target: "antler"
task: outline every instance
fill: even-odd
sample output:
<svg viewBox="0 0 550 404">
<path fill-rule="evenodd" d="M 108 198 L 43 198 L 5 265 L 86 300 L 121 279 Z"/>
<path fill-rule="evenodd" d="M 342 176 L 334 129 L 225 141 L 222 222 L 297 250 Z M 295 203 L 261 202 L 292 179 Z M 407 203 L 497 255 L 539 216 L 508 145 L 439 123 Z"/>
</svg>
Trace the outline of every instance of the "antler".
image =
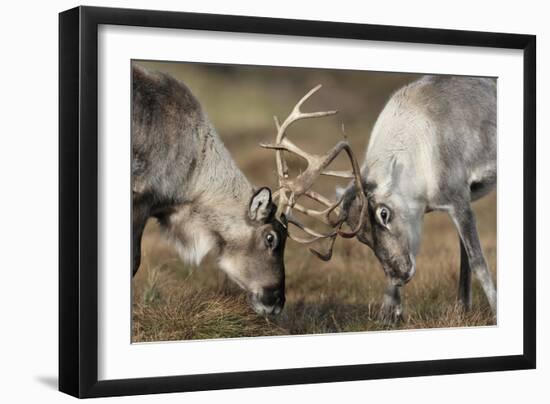
<svg viewBox="0 0 550 404">
<path fill-rule="evenodd" d="M 330 239 L 329 249 L 327 253 L 323 253 L 310 249 L 315 255 L 324 260 L 329 260 L 332 255 L 332 250 L 336 237 L 339 235 L 345 238 L 353 238 L 361 229 L 367 204 L 363 190 L 359 167 L 347 139 L 340 141 L 329 151 L 323 155 L 312 154 L 304 151 L 286 138 L 286 131 L 296 121 L 308 118 L 315 118 L 333 115 L 338 111 L 302 112 L 301 105 L 322 87 L 318 85 L 300 99 L 284 122 L 280 124 L 278 118 L 274 117 L 277 133 L 275 144 L 260 144 L 261 147 L 275 150 L 279 190 L 274 193 L 274 197 L 278 197 L 278 218 L 284 213 L 288 221 L 298 227 L 311 237 L 307 238 L 298 237 L 289 232 L 289 237 L 299 243 L 308 244 L 321 239 Z M 332 201 L 311 189 L 317 178 L 322 175 L 343 178 L 354 179 L 361 202 L 361 218 L 357 226 L 350 232 L 346 232 L 341 229 L 345 219 L 341 213 L 340 207 L 343 197 L 336 201 Z M 292 214 L 292 209 L 319 220 L 334 229 L 328 233 L 321 233 L 300 223 Z M 307 168 L 294 179 L 289 178 L 288 166 L 284 157 L 284 151 L 295 154 L 307 162 Z M 326 169 L 342 151 L 345 151 L 351 163 L 352 171 L 338 171 Z M 307 208 L 296 202 L 302 195 L 325 206 L 324 210 L 318 210 Z M 333 213 L 336 218 L 332 217 Z"/>
</svg>

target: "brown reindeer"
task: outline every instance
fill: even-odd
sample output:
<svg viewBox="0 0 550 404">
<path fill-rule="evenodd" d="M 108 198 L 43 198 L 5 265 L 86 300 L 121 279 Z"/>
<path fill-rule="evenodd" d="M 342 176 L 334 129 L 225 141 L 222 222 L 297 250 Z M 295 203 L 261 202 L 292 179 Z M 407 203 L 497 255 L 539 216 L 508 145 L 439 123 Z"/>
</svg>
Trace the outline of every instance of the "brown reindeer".
<svg viewBox="0 0 550 404">
<path fill-rule="evenodd" d="M 308 190 L 319 171 L 323 171 L 341 150 L 345 150 L 352 159 L 354 176 L 359 179 L 359 169 L 347 142 L 341 142 L 325 156 L 301 155 L 309 159 L 311 167 L 291 184 L 300 188 L 290 196 L 287 192 L 290 181 L 283 176 L 286 165 L 278 156 L 281 189 L 274 195 L 280 202 L 278 207 L 274 202 L 269 187 L 253 187 L 236 165 L 199 103 L 186 86 L 167 75 L 149 72 L 134 64 L 132 70 L 133 79 L 132 132 L 133 247 L 133 274 L 140 266 L 142 234 L 147 218 L 155 217 L 166 235 L 171 239 L 183 260 L 198 265 L 207 253 L 217 256 L 219 266 L 233 281 L 250 294 L 252 307 L 258 314 L 279 314 L 285 302 L 284 252 L 289 222 L 298 224 L 315 239 L 328 237 L 333 240 L 339 234 L 347 237 L 352 236 L 339 229 L 327 235 L 316 233 L 301 225 L 288 210 L 289 198 L 293 207 L 298 208 L 294 201 L 302 192 L 315 199 L 326 202 L 324 198 Z M 303 98 L 286 121 L 278 127 L 278 147 L 292 147 L 291 143 L 283 138 L 285 131 L 292 122 L 300 119 L 330 115 L 333 111 L 303 114 L 299 110 L 300 106 L 315 90 Z M 327 220 L 338 207 L 334 205 L 323 215 Z M 296 237 L 290 236 L 300 242 L 312 242 Z"/>
</svg>

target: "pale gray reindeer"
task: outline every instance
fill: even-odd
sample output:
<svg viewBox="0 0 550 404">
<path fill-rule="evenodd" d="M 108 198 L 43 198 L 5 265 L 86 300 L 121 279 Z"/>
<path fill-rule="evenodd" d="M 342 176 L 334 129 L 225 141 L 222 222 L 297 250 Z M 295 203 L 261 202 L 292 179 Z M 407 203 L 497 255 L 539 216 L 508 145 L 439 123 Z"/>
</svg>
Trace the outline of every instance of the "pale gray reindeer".
<svg viewBox="0 0 550 404">
<path fill-rule="evenodd" d="M 210 252 L 217 256 L 220 268 L 239 286 L 250 293 L 252 306 L 258 314 L 279 314 L 285 302 L 284 248 L 287 235 L 284 225 L 275 218 L 276 209 L 269 188 L 254 188 L 237 167 L 197 100 L 186 86 L 167 75 L 149 72 L 134 64 L 132 68 L 132 181 L 133 203 L 133 273 L 138 272 L 141 256 L 141 240 L 145 224 L 149 217 L 157 218 L 164 232 L 174 243 L 182 259 L 197 264 Z"/>
<path fill-rule="evenodd" d="M 426 76 L 396 91 L 379 116 L 373 129 L 361 171 L 368 207 L 366 217 L 363 213 L 363 194 L 353 183 L 344 191 L 342 209 L 350 227 L 363 226 L 356 238 L 372 248 L 384 269 L 388 282 L 381 313 L 383 320 L 394 322 L 402 317 L 400 288 L 412 278 L 416 271 L 415 258 L 419 251 L 424 213 L 443 210 L 449 214 L 459 234 L 461 256 L 458 298 L 467 310 L 471 307 L 471 272 L 477 276 L 495 316 L 497 299 L 496 290 L 479 239 L 474 212 L 471 203 L 487 194 L 495 187 L 497 178 L 496 109 L 496 83 L 493 79 L 450 76 Z"/>
</svg>

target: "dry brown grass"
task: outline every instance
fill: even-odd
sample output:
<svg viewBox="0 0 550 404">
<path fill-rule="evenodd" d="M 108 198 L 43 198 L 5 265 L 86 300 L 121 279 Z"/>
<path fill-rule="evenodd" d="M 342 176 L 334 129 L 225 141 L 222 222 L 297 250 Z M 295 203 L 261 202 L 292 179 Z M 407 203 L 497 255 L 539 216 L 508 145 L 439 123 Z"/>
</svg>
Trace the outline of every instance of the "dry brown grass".
<svg viewBox="0 0 550 404">
<path fill-rule="evenodd" d="M 384 276 L 378 262 L 369 248 L 354 240 L 338 240 L 332 260 L 326 264 L 311 256 L 304 247 L 289 242 L 285 253 L 287 302 L 283 313 L 277 318 L 269 321 L 254 314 L 247 304 L 246 297 L 227 282 L 210 257 L 198 268 L 192 268 L 180 262 L 173 250 L 160 235 L 156 223 L 149 222 L 144 236 L 142 265 L 133 282 L 133 327 L 132 338 L 133 342 L 191 339 L 365 331 L 385 329 L 385 325 L 377 320 L 385 284 Z M 257 145 L 273 136 L 271 114 L 284 115 L 298 98 L 319 82 L 325 86 L 307 108 L 337 108 L 342 111 L 338 118 L 312 123 L 299 123 L 291 136 L 310 150 L 324 151 L 338 140 L 341 123 L 345 123 L 347 134 L 360 159 L 366 146 L 370 130 L 385 101 L 394 90 L 417 76 L 374 73 L 353 73 L 301 70 L 290 73 L 282 69 L 228 71 L 214 67 L 207 68 L 188 65 L 143 63 L 146 67 L 168 71 L 188 84 L 209 114 L 238 165 L 255 184 L 274 186 L 274 160 L 270 152 L 259 149 Z M 417 259 L 418 270 L 414 278 L 403 290 L 405 320 L 396 328 L 430 328 L 492 325 L 494 321 L 482 291 L 474 279 L 473 310 L 465 314 L 456 303 L 459 261 L 459 242 L 450 219 L 443 213 L 430 213 L 425 219 L 422 249 Z M 475 204 L 481 240 L 486 257 L 496 280 L 496 193 L 492 194 Z M 318 187 L 326 193 L 334 190 L 335 182 L 326 181 Z"/>
</svg>

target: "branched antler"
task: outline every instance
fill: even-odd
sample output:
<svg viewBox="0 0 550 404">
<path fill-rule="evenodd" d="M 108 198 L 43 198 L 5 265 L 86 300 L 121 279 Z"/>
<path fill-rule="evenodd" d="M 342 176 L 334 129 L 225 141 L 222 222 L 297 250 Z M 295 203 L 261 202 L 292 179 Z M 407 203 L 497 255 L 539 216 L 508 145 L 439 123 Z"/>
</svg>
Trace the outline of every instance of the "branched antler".
<svg viewBox="0 0 550 404">
<path fill-rule="evenodd" d="M 324 260 L 329 260 L 332 255 L 332 251 L 336 237 L 339 235 L 345 238 L 352 238 L 361 230 L 367 205 L 363 190 L 359 167 L 347 139 L 342 140 L 323 156 L 306 152 L 286 138 L 286 131 L 296 121 L 308 118 L 316 118 L 334 115 L 338 111 L 301 112 L 301 105 L 322 87 L 318 85 L 301 98 L 281 125 L 278 118 L 274 117 L 277 132 L 275 144 L 261 144 L 261 147 L 275 150 L 279 190 L 273 194 L 278 200 L 278 217 L 284 214 L 288 222 L 293 224 L 311 237 L 305 238 L 294 235 L 289 232 L 289 237 L 299 243 L 308 244 L 323 239 L 330 239 L 328 252 L 323 253 L 310 249 L 315 255 Z M 321 175 L 352 179 L 355 181 L 361 203 L 361 218 L 357 226 L 349 232 L 343 231 L 342 227 L 345 219 L 340 207 L 343 197 L 336 201 L 332 201 L 311 189 L 315 182 Z M 288 166 L 284 157 L 284 152 L 292 153 L 307 161 L 307 168 L 294 179 L 289 178 Z M 292 209 L 321 221 L 333 229 L 328 233 L 321 233 L 299 222 L 292 214 Z M 327 168 L 342 151 L 346 152 L 352 167 L 351 171 L 343 171 L 327 170 Z M 323 210 L 318 210 L 305 207 L 297 202 L 300 197 L 306 197 L 324 206 Z"/>
</svg>

